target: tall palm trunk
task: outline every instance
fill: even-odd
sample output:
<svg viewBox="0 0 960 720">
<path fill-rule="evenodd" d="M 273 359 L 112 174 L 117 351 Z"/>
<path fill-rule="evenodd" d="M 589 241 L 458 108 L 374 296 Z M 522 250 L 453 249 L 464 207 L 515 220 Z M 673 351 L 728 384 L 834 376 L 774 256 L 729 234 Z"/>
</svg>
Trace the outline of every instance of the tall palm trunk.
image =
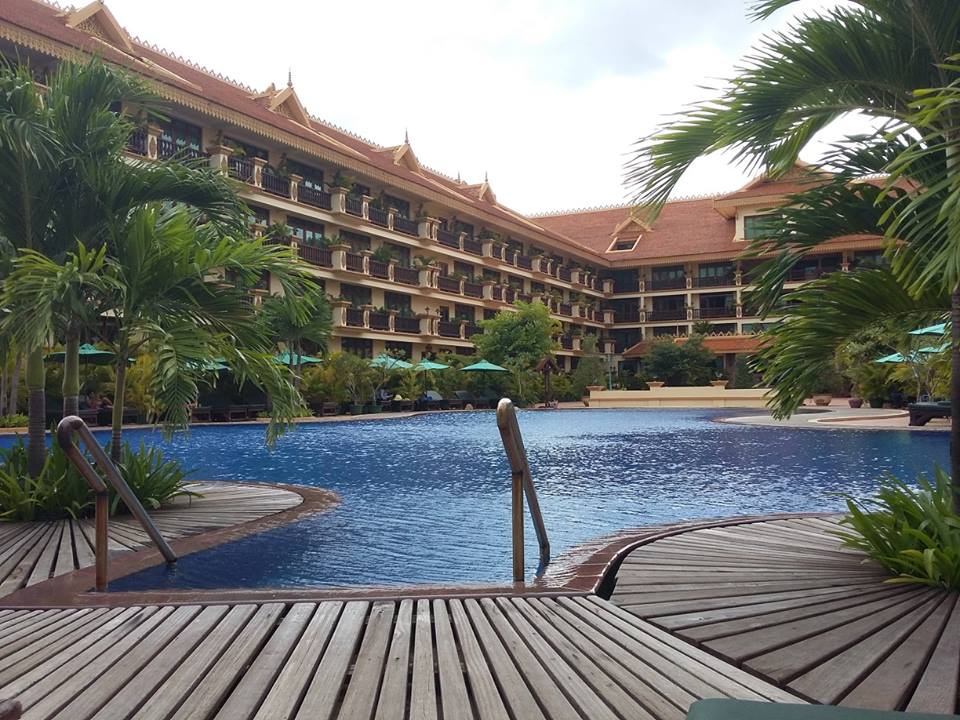
<svg viewBox="0 0 960 720">
<path fill-rule="evenodd" d="M 45 438 L 46 426 L 45 377 L 42 347 L 36 347 L 28 353 L 26 369 L 26 376 L 28 391 L 28 435 L 27 458 L 28 473 L 34 478 L 39 475 L 46 461 L 46 453 Z"/>
<path fill-rule="evenodd" d="M 954 507 L 960 514 L 960 287 L 956 287 L 951 296 L 951 420 L 950 443 L 950 469 L 954 490 Z"/>
<path fill-rule="evenodd" d="M 127 370 L 126 360 L 128 353 L 124 347 L 122 352 L 118 352 L 117 356 L 115 386 L 112 417 L 111 459 L 116 463 L 120 462 L 122 447 L 122 425 L 124 406 L 125 382 Z"/>
<path fill-rule="evenodd" d="M 68 330 L 66 337 L 64 351 L 64 365 L 62 389 L 63 399 L 63 416 L 77 415 L 79 411 L 79 395 L 80 389 L 79 366 L 79 333 L 75 330 Z"/>
<path fill-rule="evenodd" d="M 15 415 L 19 409 L 19 393 L 20 377 L 23 364 L 23 355 L 18 352 L 16 357 L 10 381 L 9 396 L 7 403 L 8 412 Z"/>
</svg>

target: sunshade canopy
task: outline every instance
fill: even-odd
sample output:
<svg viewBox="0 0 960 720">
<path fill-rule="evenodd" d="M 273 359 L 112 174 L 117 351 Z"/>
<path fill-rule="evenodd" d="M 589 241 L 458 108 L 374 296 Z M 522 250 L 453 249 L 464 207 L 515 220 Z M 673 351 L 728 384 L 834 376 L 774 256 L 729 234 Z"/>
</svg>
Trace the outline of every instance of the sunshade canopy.
<svg viewBox="0 0 960 720">
<path fill-rule="evenodd" d="M 505 368 L 482 359 L 480 361 L 465 367 L 461 368 L 461 371 L 468 372 L 510 372 Z"/>
<path fill-rule="evenodd" d="M 86 363 L 104 365 L 110 364 L 114 361 L 115 355 L 112 351 L 100 349 L 93 345 L 84 343 L 79 346 L 79 359 L 81 363 Z M 62 363 L 65 359 L 65 352 L 63 351 L 48 353 L 44 358 L 49 361 Z M 130 362 L 134 362 L 131 358 Z"/>
<path fill-rule="evenodd" d="M 369 362 L 372 367 L 390 370 L 408 369 L 413 367 L 412 364 L 401 359 L 390 356 L 385 354 L 381 354 Z"/>
<path fill-rule="evenodd" d="M 276 360 L 279 364 L 288 365 L 303 365 L 318 364 L 322 362 L 320 358 L 304 355 L 291 354 L 289 351 L 284 351 L 276 355 Z"/>
<path fill-rule="evenodd" d="M 939 324 L 933 325 L 913 330 L 908 334 L 915 335 L 944 335 L 947 331 L 947 323 L 941 323 Z"/>
<path fill-rule="evenodd" d="M 896 363 L 911 362 L 917 359 L 918 354 L 935 354 L 943 351 L 948 346 L 946 344 L 939 346 L 929 346 L 921 347 L 909 356 L 905 356 L 901 353 L 895 353 L 876 359 L 874 363 Z"/>
<path fill-rule="evenodd" d="M 418 371 L 421 370 L 440 370 L 449 368 L 450 366 L 445 364 L 439 363 L 424 359 L 419 362 L 415 367 Z"/>
</svg>

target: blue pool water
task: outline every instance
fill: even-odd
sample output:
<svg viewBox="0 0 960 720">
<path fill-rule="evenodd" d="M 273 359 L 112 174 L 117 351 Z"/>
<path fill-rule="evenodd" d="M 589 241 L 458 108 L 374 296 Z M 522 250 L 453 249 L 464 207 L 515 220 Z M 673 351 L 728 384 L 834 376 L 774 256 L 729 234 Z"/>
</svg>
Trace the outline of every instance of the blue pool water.
<svg viewBox="0 0 960 720">
<path fill-rule="evenodd" d="M 129 441 L 164 445 L 167 452 L 197 470 L 196 478 L 289 482 L 332 489 L 342 495 L 342 504 L 331 512 L 182 558 L 172 571 L 160 566 L 114 582 L 113 589 L 302 586 L 433 583 L 508 582 L 510 575 L 510 476 L 492 412 L 438 414 L 402 419 L 305 425 L 281 439 L 273 452 L 264 448 L 262 426 L 203 427 L 164 442 L 157 431 L 126 432 Z M 775 428 L 715 423 L 732 412 L 696 410 L 522 411 L 520 422 L 555 557 L 577 544 L 623 529 L 667 521 L 751 513 L 836 510 L 843 507 L 836 493 L 870 496 L 886 469 L 908 479 L 948 461 L 946 433 Z M 534 572 L 537 546 L 528 526 L 528 563 Z"/>
</svg>

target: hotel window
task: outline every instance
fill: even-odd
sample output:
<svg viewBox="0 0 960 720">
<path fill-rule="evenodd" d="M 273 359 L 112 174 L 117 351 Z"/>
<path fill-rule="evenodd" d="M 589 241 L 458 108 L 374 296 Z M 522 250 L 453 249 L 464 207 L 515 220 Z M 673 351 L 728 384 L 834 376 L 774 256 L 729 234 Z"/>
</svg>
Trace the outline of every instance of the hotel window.
<svg viewBox="0 0 960 720">
<path fill-rule="evenodd" d="M 454 310 L 456 318 L 468 320 L 471 323 L 475 321 L 475 309 L 473 306 L 461 304 L 456 304 Z"/>
<path fill-rule="evenodd" d="M 248 159 L 257 158 L 267 161 L 269 157 L 268 151 L 262 148 L 246 143 L 230 138 L 225 138 L 225 144 L 230 147 L 243 152 L 242 156 Z"/>
<path fill-rule="evenodd" d="M 455 261 L 454 266 L 454 272 L 459 273 L 468 278 L 472 278 L 474 275 L 474 266 L 470 264 L 457 261 Z"/>
<path fill-rule="evenodd" d="M 707 281 L 702 284 L 720 284 L 724 281 L 732 278 L 734 273 L 733 263 L 725 262 L 723 263 L 700 264 L 698 268 L 698 278 L 702 281 Z"/>
<path fill-rule="evenodd" d="M 351 353 L 366 359 L 373 357 L 373 341 L 369 339 L 353 338 L 344 336 L 341 340 L 341 348 L 343 352 Z"/>
<path fill-rule="evenodd" d="M 341 241 L 351 246 L 352 252 L 356 253 L 370 249 L 370 240 L 369 236 L 364 235 L 345 230 L 341 230 L 339 236 Z"/>
<path fill-rule="evenodd" d="M 759 238 L 763 238 L 768 236 L 771 225 L 776 219 L 769 215 L 748 215 L 743 218 L 744 236 L 744 240 L 754 240 Z"/>
<path fill-rule="evenodd" d="M 359 286 L 345 283 L 341 283 L 341 288 L 340 295 L 344 298 L 350 301 L 353 307 L 359 307 L 371 304 L 371 288 Z"/>
<path fill-rule="evenodd" d="M 186 148 L 199 152 L 202 145 L 202 131 L 200 127 L 179 119 L 174 118 L 161 123 L 161 134 L 160 139 L 162 143 L 169 143 L 172 147 L 174 152 L 180 152 Z"/>
<path fill-rule="evenodd" d="M 384 195 L 384 204 L 389 208 L 393 208 L 398 215 L 408 220 L 410 216 L 410 205 L 409 201 L 389 195 Z"/>
<path fill-rule="evenodd" d="M 300 186 L 319 191 L 323 190 L 324 171 L 293 160 L 287 160 L 287 169 L 290 173 L 303 177 Z"/>
<path fill-rule="evenodd" d="M 474 234 L 474 225 L 457 220 L 453 224 L 453 232 L 458 233 L 462 232 L 466 233 L 468 237 L 473 238 Z"/>
<path fill-rule="evenodd" d="M 248 218 L 248 222 L 252 225 L 260 225 L 265 226 L 269 225 L 269 209 L 251 204 L 247 204 L 250 211 Z"/>
<path fill-rule="evenodd" d="M 388 309 L 400 311 L 411 311 L 412 307 L 411 300 L 411 296 L 401 293 L 385 292 L 384 297 L 385 305 Z"/>
<path fill-rule="evenodd" d="M 310 246 L 320 246 L 324 244 L 324 225 L 289 216 L 287 218 L 287 225 L 291 230 L 293 237 L 297 238 L 298 242 Z"/>
<path fill-rule="evenodd" d="M 866 269 L 887 267 L 887 261 L 882 250 L 868 250 L 866 251 L 856 251 L 853 256 L 853 267 Z"/>
<path fill-rule="evenodd" d="M 363 196 L 371 196 L 371 187 L 355 182 L 352 187 L 350 191 L 350 195 L 358 197 Z"/>
<path fill-rule="evenodd" d="M 632 239 L 618 239 L 614 241 L 613 245 L 610 249 L 610 251 L 621 252 L 634 250 L 640 237 Z"/>
</svg>

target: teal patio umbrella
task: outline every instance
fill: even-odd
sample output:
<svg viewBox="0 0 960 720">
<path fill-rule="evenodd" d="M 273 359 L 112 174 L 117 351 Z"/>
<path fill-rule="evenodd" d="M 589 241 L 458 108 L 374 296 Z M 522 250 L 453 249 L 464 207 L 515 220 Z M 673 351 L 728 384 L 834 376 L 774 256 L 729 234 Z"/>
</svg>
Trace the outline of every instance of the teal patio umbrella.
<svg viewBox="0 0 960 720">
<path fill-rule="evenodd" d="M 944 335 L 947 331 L 947 323 L 942 323 L 933 325 L 913 330 L 908 334 L 915 335 L 935 335 L 939 336 Z"/>
<path fill-rule="evenodd" d="M 393 357 L 384 353 L 379 355 L 370 362 L 370 367 L 379 368 L 387 370 L 393 370 L 408 369 L 414 367 L 412 364 L 401 359 Z"/>
<path fill-rule="evenodd" d="M 423 358 L 414 368 L 418 372 L 424 372 L 424 392 L 426 392 L 426 372 L 446 369 L 451 366 L 444 364 L 431 361 Z"/>
<path fill-rule="evenodd" d="M 509 372 L 509 370 L 505 368 L 482 359 L 477 362 L 461 369 L 462 372 Z"/>
<path fill-rule="evenodd" d="M 323 363 L 321 359 L 312 356 L 292 354 L 288 351 L 284 351 L 276 355 L 276 363 L 284 365 L 310 365 Z"/>
<path fill-rule="evenodd" d="M 189 363 L 191 366 L 204 372 L 219 372 L 229 370 L 229 366 L 225 364 L 223 358 L 214 358 L 216 359 L 204 361 L 199 363 Z"/>
<path fill-rule="evenodd" d="M 113 363 L 116 354 L 111 351 L 100 349 L 93 345 L 84 343 L 79 346 L 79 362 L 100 365 L 108 365 Z M 65 351 L 51 352 L 45 356 L 45 360 L 61 363 L 65 361 Z"/>
<path fill-rule="evenodd" d="M 918 349 L 906 357 L 901 353 L 895 353 L 876 359 L 874 363 L 889 364 L 909 362 L 913 362 L 919 359 L 919 354 L 935 354 L 941 352 L 947 348 L 947 343 L 939 346 L 926 346 Z"/>
</svg>

